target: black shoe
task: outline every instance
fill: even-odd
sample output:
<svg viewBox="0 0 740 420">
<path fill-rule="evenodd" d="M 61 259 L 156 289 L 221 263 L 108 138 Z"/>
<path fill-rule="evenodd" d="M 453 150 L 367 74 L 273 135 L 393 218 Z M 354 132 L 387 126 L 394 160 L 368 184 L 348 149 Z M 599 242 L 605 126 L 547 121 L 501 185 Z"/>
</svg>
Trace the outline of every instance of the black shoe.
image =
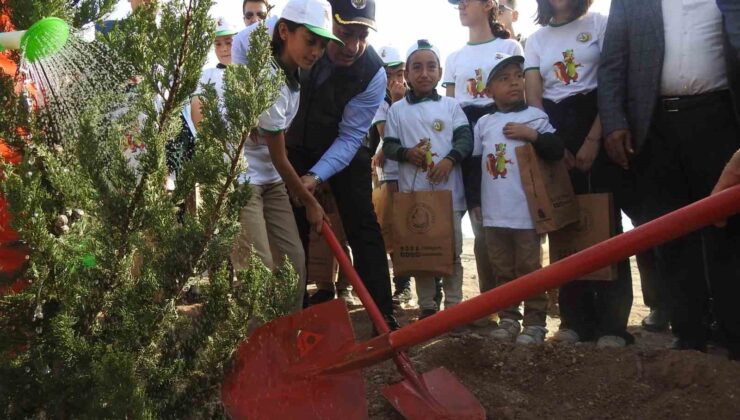
<svg viewBox="0 0 740 420">
<path fill-rule="evenodd" d="M 310 305 L 316 305 L 333 300 L 335 296 L 334 292 L 329 290 L 319 289 L 309 298 Z"/>
<path fill-rule="evenodd" d="M 436 309 L 437 311 L 441 310 L 441 306 L 443 298 L 443 281 L 441 277 L 437 277 L 436 279 L 435 277 L 435 285 L 436 289 L 434 298 L 433 299 L 436 305 Z"/>
<path fill-rule="evenodd" d="M 392 298 L 393 305 L 399 307 L 410 302 L 412 296 L 409 288 L 405 288 L 403 289 L 397 289 L 393 295 Z"/>
<path fill-rule="evenodd" d="M 642 327 L 647 331 L 652 332 L 663 332 L 668 330 L 670 323 L 669 314 L 667 310 L 663 309 L 653 309 L 647 317 L 643 319 L 642 323 Z"/>
<path fill-rule="evenodd" d="M 392 315 L 386 315 L 385 314 L 384 319 L 391 331 L 395 331 L 401 328 L 401 327 L 396 318 Z M 375 337 L 379 335 L 377 328 L 373 325 L 372 332 L 372 337 Z"/>
<path fill-rule="evenodd" d="M 426 309 L 422 310 L 420 315 L 418 318 L 418 320 L 422 320 L 423 319 L 431 316 L 436 314 L 438 311 L 439 310 L 431 309 Z"/>
<path fill-rule="evenodd" d="M 673 340 L 673 342 L 668 349 L 681 351 L 684 350 L 694 350 L 702 352 L 707 352 L 707 343 L 694 340 L 688 340 L 677 338 Z"/>
</svg>

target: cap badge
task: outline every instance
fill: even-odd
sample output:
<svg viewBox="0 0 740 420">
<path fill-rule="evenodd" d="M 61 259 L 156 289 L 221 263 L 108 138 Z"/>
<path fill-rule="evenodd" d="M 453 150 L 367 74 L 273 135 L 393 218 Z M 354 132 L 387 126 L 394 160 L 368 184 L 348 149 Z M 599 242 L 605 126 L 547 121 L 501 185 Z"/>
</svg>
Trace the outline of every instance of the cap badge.
<svg viewBox="0 0 740 420">
<path fill-rule="evenodd" d="M 433 130 L 440 132 L 444 129 L 444 124 L 441 120 L 437 119 L 436 121 L 435 119 L 432 125 Z"/>
<path fill-rule="evenodd" d="M 583 32 L 577 35 L 577 41 L 583 43 L 589 42 L 592 38 L 592 34 L 589 32 Z"/>
<path fill-rule="evenodd" d="M 367 0 L 351 0 L 351 5 L 357 9 L 364 9 L 367 5 Z"/>
<path fill-rule="evenodd" d="M 381 51 L 381 58 L 386 58 L 386 50 L 384 49 L 382 50 Z"/>
<path fill-rule="evenodd" d="M 498 60 L 499 60 L 503 59 L 503 55 L 500 53 L 496 53 L 495 55 L 495 59 Z"/>
</svg>

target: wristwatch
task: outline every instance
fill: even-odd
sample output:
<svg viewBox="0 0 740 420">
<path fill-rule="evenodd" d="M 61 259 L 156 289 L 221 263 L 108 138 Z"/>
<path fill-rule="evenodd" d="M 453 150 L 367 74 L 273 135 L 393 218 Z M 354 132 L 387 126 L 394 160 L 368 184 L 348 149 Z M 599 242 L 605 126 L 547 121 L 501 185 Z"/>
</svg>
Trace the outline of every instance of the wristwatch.
<svg viewBox="0 0 740 420">
<path fill-rule="evenodd" d="M 323 181 L 320 176 L 313 172 L 307 172 L 306 175 L 311 177 L 315 180 L 317 185 L 321 184 Z"/>
</svg>

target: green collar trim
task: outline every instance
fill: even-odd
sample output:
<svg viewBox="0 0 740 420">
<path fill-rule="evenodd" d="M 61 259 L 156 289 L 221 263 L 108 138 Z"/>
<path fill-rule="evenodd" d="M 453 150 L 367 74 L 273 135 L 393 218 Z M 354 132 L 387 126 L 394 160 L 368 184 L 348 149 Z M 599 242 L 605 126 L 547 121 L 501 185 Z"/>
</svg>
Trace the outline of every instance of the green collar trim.
<svg viewBox="0 0 740 420">
<path fill-rule="evenodd" d="M 551 22 L 547 25 L 554 28 L 555 28 L 564 26 L 577 20 L 581 17 L 580 16 L 578 17 L 572 18 L 562 23 L 554 24 L 551 19 Z"/>
<path fill-rule="evenodd" d="M 521 102 L 513 106 L 511 109 L 507 110 L 502 110 L 494 103 L 492 111 L 490 112 L 491 114 L 496 113 L 503 113 L 520 112 L 525 110 L 529 108 L 525 101 L 521 101 Z"/>
<path fill-rule="evenodd" d="M 492 42 L 499 38 L 495 36 L 494 37 L 488 40 L 480 42 L 467 42 L 467 45 L 470 46 L 474 46 L 487 44 Z"/>
<path fill-rule="evenodd" d="M 420 97 L 416 96 L 412 90 L 409 90 L 406 94 L 406 100 L 411 104 L 416 104 L 421 103 L 427 101 L 437 101 L 441 100 L 442 96 L 434 89 L 430 94 Z"/>
</svg>

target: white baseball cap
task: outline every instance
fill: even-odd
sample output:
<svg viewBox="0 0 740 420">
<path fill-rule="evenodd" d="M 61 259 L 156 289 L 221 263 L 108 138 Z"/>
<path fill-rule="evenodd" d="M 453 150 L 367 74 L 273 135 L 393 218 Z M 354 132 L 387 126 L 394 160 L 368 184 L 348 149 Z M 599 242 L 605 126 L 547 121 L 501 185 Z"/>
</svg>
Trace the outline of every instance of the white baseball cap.
<svg viewBox="0 0 740 420">
<path fill-rule="evenodd" d="M 344 43 L 332 33 L 332 15 L 331 6 L 327 0 L 290 0 L 285 6 L 280 17 L 302 25 L 307 29 L 318 36 L 332 40 L 344 46 Z"/>
<path fill-rule="evenodd" d="M 404 63 L 404 61 L 399 50 L 392 46 L 382 46 L 378 52 L 378 53 L 383 61 L 385 67 L 394 67 Z"/>
<path fill-rule="evenodd" d="M 217 37 L 234 35 L 239 32 L 239 31 L 235 25 L 227 20 L 224 16 L 219 16 L 216 20 L 217 27 L 216 29 L 215 36 Z"/>
<path fill-rule="evenodd" d="M 515 63 L 521 65 L 524 63 L 525 59 L 522 55 L 509 55 L 504 53 L 496 52 L 493 58 L 495 63 L 492 69 L 489 73 L 487 78 L 486 85 L 488 85 L 498 72 L 502 69 L 508 64 Z"/>
<path fill-rule="evenodd" d="M 433 52 L 436 56 L 438 60 L 441 60 L 441 55 L 439 49 L 431 44 L 428 40 L 424 39 L 420 39 L 413 44 L 409 49 L 406 56 L 407 63 L 412 54 L 420 50 L 429 50 Z"/>
</svg>

